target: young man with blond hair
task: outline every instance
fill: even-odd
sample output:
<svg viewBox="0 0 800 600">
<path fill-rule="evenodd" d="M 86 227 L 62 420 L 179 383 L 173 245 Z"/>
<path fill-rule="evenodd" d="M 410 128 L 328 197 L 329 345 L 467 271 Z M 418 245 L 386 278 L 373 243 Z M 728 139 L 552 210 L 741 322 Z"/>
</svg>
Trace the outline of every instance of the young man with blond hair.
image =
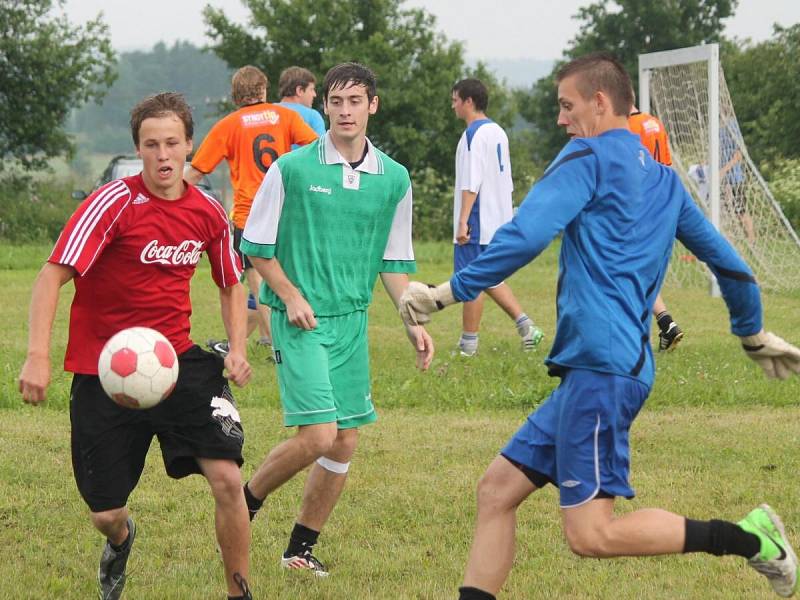
<svg viewBox="0 0 800 600">
<path fill-rule="evenodd" d="M 194 156 L 185 176 L 188 182 L 195 184 L 204 176 L 212 172 L 223 159 L 228 163 L 234 194 L 233 202 L 234 248 L 240 253 L 250 293 L 258 299 L 261 278 L 245 255 L 240 252 L 241 235 L 247 219 L 254 196 L 265 174 L 278 157 L 291 150 L 293 144 L 304 145 L 316 140 L 317 135 L 294 110 L 267 102 L 269 82 L 267 76 L 255 66 L 244 66 L 234 73 L 231 84 L 231 98 L 239 108 L 216 123 L 201 144 Z M 269 313 L 266 306 L 257 304 L 259 325 L 264 343 L 270 343 Z"/>
</svg>

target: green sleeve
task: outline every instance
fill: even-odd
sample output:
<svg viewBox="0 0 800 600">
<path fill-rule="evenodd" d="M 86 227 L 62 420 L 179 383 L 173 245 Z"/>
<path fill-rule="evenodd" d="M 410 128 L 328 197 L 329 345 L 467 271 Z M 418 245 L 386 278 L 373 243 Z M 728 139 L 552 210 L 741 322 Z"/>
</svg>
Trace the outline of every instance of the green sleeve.
<svg viewBox="0 0 800 600">
<path fill-rule="evenodd" d="M 240 251 L 249 256 L 253 256 L 267 259 L 274 258 L 276 246 L 275 244 L 259 244 L 251 242 L 243 238 L 240 243 Z"/>
<path fill-rule="evenodd" d="M 383 260 L 380 272 L 385 273 L 416 273 L 417 269 L 416 262 L 413 260 L 409 261 L 399 260 Z"/>
</svg>

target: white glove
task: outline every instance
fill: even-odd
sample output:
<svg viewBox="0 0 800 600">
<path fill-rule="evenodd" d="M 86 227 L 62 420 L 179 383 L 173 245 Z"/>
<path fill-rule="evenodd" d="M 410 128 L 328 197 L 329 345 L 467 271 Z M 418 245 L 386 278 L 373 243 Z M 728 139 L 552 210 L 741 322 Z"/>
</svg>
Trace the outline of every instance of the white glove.
<svg viewBox="0 0 800 600">
<path fill-rule="evenodd" d="M 430 322 L 430 313 L 441 310 L 446 306 L 456 303 L 449 281 L 437 286 L 415 282 L 411 282 L 402 295 L 399 302 L 399 312 L 405 324 L 409 326 L 421 325 Z"/>
<path fill-rule="evenodd" d="M 754 335 L 740 337 L 743 348 L 748 356 L 762 368 L 768 378 L 788 379 L 793 373 L 800 374 L 800 349 L 790 344 L 773 333 L 762 331 Z"/>
</svg>

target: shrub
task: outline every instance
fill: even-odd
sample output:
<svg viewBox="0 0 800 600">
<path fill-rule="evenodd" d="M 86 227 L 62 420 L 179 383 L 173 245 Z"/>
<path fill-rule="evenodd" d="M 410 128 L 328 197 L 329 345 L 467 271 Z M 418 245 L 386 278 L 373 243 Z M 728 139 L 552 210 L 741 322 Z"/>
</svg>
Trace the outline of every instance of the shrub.
<svg viewBox="0 0 800 600">
<path fill-rule="evenodd" d="M 796 231 L 800 231 L 800 159 L 796 158 L 790 159 L 779 158 L 779 159 L 761 165 L 761 170 L 768 181 L 771 192 L 781 207 L 785 215 Z"/>
<path fill-rule="evenodd" d="M 77 207 L 77 203 L 71 196 L 73 182 L 48 179 L 35 181 L 25 176 L 11 176 L 0 180 L 0 241 L 16 243 L 45 242 L 54 242 L 71 214 Z"/>
<path fill-rule="evenodd" d="M 453 229 L 453 199 L 452 182 L 432 168 L 428 167 L 418 171 L 412 175 L 413 194 L 413 233 L 415 239 L 428 241 L 433 240 L 451 240 Z"/>
</svg>

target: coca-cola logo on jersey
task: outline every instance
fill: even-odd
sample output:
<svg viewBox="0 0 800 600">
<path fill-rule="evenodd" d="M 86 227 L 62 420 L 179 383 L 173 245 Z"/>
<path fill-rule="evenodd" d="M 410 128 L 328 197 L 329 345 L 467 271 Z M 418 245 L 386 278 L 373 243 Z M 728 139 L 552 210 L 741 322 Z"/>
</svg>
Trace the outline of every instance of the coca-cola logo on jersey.
<svg viewBox="0 0 800 600">
<path fill-rule="evenodd" d="M 198 263 L 202 254 L 203 243 L 195 240 L 186 240 L 177 245 L 160 245 L 158 240 L 152 240 L 143 248 L 140 258 L 142 263 L 147 264 L 157 264 L 181 266 L 186 265 L 194 265 Z"/>
</svg>

